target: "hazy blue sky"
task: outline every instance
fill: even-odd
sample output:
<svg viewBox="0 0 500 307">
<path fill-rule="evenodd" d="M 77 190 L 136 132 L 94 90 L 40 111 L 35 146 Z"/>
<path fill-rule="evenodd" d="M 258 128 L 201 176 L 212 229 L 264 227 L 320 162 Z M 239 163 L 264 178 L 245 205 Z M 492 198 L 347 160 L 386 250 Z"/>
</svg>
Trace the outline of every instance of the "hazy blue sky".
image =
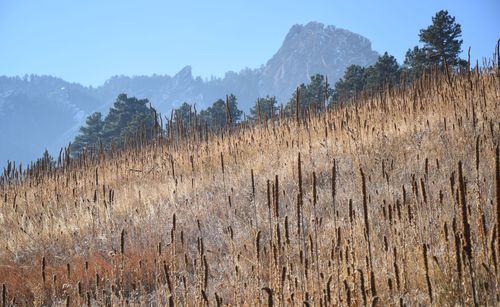
<svg viewBox="0 0 500 307">
<path fill-rule="evenodd" d="M 111 76 L 118 74 L 132 75 L 145 74 L 174 74 L 185 65 L 192 65 L 194 74 L 204 77 L 221 76 L 228 70 L 238 71 L 246 67 L 255 68 L 266 62 L 280 46 L 290 27 L 294 24 L 315 21 L 348 29 L 371 39 L 374 49 L 380 52 L 387 51 L 396 56 L 401 63 L 407 49 L 418 43 L 418 30 L 431 24 L 431 18 L 439 9 L 447 9 L 463 27 L 464 52 L 471 45 L 474 58 L 490 57 L 500 33 L 500 0 L 471 1 L 448 0 L 392 1 L 304 1 L 260 1 L 215 0 L 209 1 L 168 1 L 52 0 L 0 0 L 0 75 L 49 74 L 87 85 L 99 85 Z"/>
</svg>

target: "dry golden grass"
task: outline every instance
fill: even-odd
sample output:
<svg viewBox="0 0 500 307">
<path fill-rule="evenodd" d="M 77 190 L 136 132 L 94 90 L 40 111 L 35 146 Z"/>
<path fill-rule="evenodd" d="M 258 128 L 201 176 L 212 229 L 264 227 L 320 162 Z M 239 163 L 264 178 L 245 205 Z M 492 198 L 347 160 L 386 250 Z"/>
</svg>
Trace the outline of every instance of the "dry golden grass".
<svg viewBox="0 0 500 307">
<path fill-rule="evenodd" d="M 168 305 L 317 305 L 498 305 L 500 289 L 499 255 L 500 249 L 499 141 L 500 137 L 500 72 L 494 68 L 457 75 L 430 74 L 405 89 L 389 89 L 376 97 L 362 97 L 352 104 L 335 108 L 318 115 L 300 112 L 300 120 L 279 118 L 257 126 L 232 128 L 222 135 L 206 134 L 200 129 L 174 138 L 171 133 L 147 145 L 61 163 L 61 167 L 52 171 L 28 170 L 21 183 L 16 169 L 5 174 L 0 189 L 0 280 L 4 304 Z"/>
</svg>

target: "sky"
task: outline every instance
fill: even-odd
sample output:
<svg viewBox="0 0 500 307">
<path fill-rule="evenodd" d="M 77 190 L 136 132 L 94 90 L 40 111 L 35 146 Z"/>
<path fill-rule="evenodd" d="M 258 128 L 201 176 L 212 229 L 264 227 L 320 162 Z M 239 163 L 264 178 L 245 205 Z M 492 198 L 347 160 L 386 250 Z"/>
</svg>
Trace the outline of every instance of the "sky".
<svg viewBox="0 0 500 307">
<path fill-rule="evenodd" d="M 430 25 L 432 16 L 441 9 L 446 9 L 462 26 L 464 57 L 470 45 L 473 62 L 492 55 L 496 42 L 500 37 L 500 0 L 466 1 L 461 0 L 377 1 L 336 1 L 254 0 L 250 1 L 228 0 L 197 1 L 101 0 L 0 0 L 0 74 L 9 76 L 30 74 L 51 75 L 86 85 L 98 86 L 114 75 L 129 75 L 174 74 L 186 65 L 191 65 L 195 76 L 206 78 L 213 76 L 222 77 L 228 70 L 239 71 L 247 67 L 257 68 L 266 63 L 278 49 L 291 26 L 316 21 L 346 29 L 362 35 L 371 40 L 373 49 L 381 53 L 388 51 L 402 63 L 406 50 L 418 44 L 418 31 Z"/>
</svg>

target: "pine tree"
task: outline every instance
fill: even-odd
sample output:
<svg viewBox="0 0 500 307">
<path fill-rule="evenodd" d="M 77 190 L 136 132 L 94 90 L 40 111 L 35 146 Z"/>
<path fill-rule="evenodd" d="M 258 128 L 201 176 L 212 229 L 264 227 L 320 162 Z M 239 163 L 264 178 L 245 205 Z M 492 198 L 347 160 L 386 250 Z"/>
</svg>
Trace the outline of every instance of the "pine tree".
<svg viewBox="0 0 500 307">
<path fill-rule="evenodd" d="M 102 136 L 104 143 L 108 146 L 114 142 L 118 144 L 121 144 L 125 137 L 131 138 L 144 126 L 148 132 L 149 137 L 151 134 L 152 128 L 155 122 L 154 111 L 148 107 L 149 101 L 146 99 L 138 99 L 134 97 L 129 97 L 125 94 L 120 94 L 117 98 L 113 106 L 110 110 L 104 121 Z"/>
<path fill-rule="evenodd" d="M 346 101 L 353 97 L 356 93 L 360 92 L 365 88 L 366 84 L 366 77 L 365 68 L 358 65 L 350 65 L 346 70 L 344 74 L 343 78 L 339 79 L 335 84 L 335 88 L 333 98 L 333 100 L 337 102 L 342 101 Z"/>
<path fill-rule="evenodd" d="M 186 128 L 189 126 L 191 119 L 194 115 L 192 106 L 190 105 L 186 102 L 184 102 L 181 106 L 173 111 L 174 119 L 173 117 L 174 125 L 175 126 L 179 126 L 177 125 L 182 124 L 182 126 Z"/>
<path fill-rule="evenodd" d="M 97 146 L 102 137 L 102 131 L 104 124 L 101 112 L 96 112 L 87 117 L 85 126 L 82 126 L 79 131 L 79 133 L 71 147 L 72 156 L 75 156 L 82 152 L 85 149 L 89 149 Z"/>
<path fill-rule="evenodd" d="M 443 66 L 444 62 L 453 65 L 458 64 L 460 60 L 459 55 L 461 51 L 461 47 L 463 40 L 460 39 L 462 31 L 461 30 L 461 25 L 455 22 L 455 17 L 449 15 L 447 10 L 441 10 L 432 18 L 433 24 L 426 29 L 422 29 L 420 32 L 420 41 L 424 43 L 424 47 L 423 48 L 429 61 Z"/>
<path fill-rule="evenodd" d="M 433 66 L 444 68 L 446 65 L 451 66 L 464 65 L 466 62 L 459 57 L 463 40 L 460 39 L 462 34 L 461 25 L 455 22 L 455 17 L 449 15 L 448 11 L 442 9 L 432 17 L 432 24 L 425 29 L 421 29 L 419 34 L 420 42 L 423 43 L 423 47 L 415 47 L 407 51 L 405 61 L 406 69 L 416 76 L 420 75 L 423 71 Z"/>
<path fill-rule="evenodd" d="M 154 111 L 149 108 L 143 112 L 138 112 L 133 115 L 131 121 L 122 130 L 119 135 L 118 139 L 122 142 L 126 140 L 135 139 L 140 136 L 142 138 L 151 139 L 153 135 L 154 125 L 155 121 L 154 116 Z"/>
<path fill-rule="evenodd" d="M 267 97 L 257 99 L 255 106 L 250 109 L 250 119 L 255 120 L 259 119 L 264 120 L 269 119 L 276 116 L 278 110 L 277 107 L 277 101 L 275 96 L 269 97 L 271 96 L 265 96 Z"/>
<path fill-rule="evenodd" d="M 238 109 L 237 99 L 235 95 L 231 94 L 227 97 L 227 102 L 221 99 L 219 99 L 212 104 L 213 105 L 207 108 L 207 109 L 200 112 L 200 118 L 202 122 L 207 124 L 211 129 L 216 130 L 220 129 L 224 127 L 229 124 L 229 119 L 234 124 L 240 121 L 243 112 Z"/>
<path fill-rule="evenodd" d="M 374 65 L 364 68 L 358 65 L 352 65 L 347 68 L 343 78 L 336 82 L 333 99 L 336 101 L 347 101 L 356 94 L 364 90 L 372 93 L 383 90 L 384 86 L 389 85 L 395 85 L 399 83 L 401 70 L 399 65 L 395 57 L 386 52 L 381 56 L 379 56 L 377 61 Z"/>
<path fill-rule="evenodd" d="M 333 90 L 328 83 L 326 77 L 320 74 L 316 74 L 311 77 L 310 81 L 307 85 L 303 83 L 299 85 L 299 98 L 301 110 L 304 110 L 309 108 L 315 112 L 319 112 L 324 108 L 325 102 L 328 103 L 327 100 L 331 99 L 333 94 Z M 287 114 L 292 114 L 296 108 L 296 94 L 294 93 L 286 106 L 285 110 Z"/>
<path fill-rule="evenodd" d="M 405 56 L 404 66 L 404 70 L 412 76 L 420 76 L 424 71 L 424 70 L 429 68 L 431 63 L 427 60 L 425 50 L 417 46 L 412 49 L 408 49 Z"/>
<path fill-rule="evenodd" d="M 227 120 L 231 120 L 232 124 L 239 122 L 243 113 L 242 111 L 238 109 L 237 97 L 233 94 L 230 94 L 230 95 L 226 97 L 226 116 Z"/>
<path fill-rule="evenodd" d="M 379 57 L 376 63 L 365 70 L 366 78 L 366 84 L 365 89 L 371 92 L 379 91 L 383 90 L 385 85 L 394 85 L 399 82 L 400 74 L 400 68 L 395 57 L 386 52 L 381 56 Z"/>
<path fill-rule="evenodd" d="M 35 168 L 39 168 L 43 170 L 49 170 L 55 167 L 56 165 L 56 163 L 54 159 L 49 153 L 47 149 L 46 148 L 42 156 L 43 157 L 38 158 L 35 163 Z"/>
</svg>

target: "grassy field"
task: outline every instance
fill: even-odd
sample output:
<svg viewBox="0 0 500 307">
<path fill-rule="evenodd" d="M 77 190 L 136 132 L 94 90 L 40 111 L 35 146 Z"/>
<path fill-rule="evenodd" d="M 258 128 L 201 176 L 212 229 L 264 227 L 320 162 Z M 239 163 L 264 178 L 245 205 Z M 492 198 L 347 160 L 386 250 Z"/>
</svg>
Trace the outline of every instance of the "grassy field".
<svg viewBox="0 0 500 307">
<path fill-rule="evenodd" d="M 251 126 L 232 127 L 221 134 L 206 134 L 200 129 L 176 128 L 185 131 L 174 137 L 171 132 L 152 142 L 120 151 L 89 155 L 70 162 L 63 153 L 58 169 L 44 170 L 42 166 L 20 174 L 17 168 L 5 171 L 0 186 L 0 278 L 3 304 L 118 305 L 240 305 L 244 306 L 425 305 L 500 305 L 500 196 L 499 151 L 500 129 L 500 73 L 496 67 L 457 74 L 431 74 L 404 88 L 390 89 L 373 97 L 360 97 L 351 103 L 317 114 L 301 110 L 296 118 L 277 118 Z"/>
</svg>

